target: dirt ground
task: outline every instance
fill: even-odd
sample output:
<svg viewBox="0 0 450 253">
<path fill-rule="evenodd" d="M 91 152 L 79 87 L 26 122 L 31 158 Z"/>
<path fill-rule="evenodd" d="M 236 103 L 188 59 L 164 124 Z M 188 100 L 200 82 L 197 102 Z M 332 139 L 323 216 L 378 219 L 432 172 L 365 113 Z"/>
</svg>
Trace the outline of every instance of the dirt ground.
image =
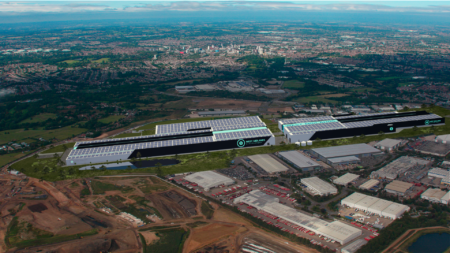
<svg viewBox="0 0 450 253">
<path fill-rule="evenodd" d="M 227 236 L 234 235 L 241 233 L 248 230 L 246 228 L 241 226 L 231 225 L 213 223 L 208 225 L 196 228 L 193 229 L 185 247 L 187 252 L 191 252 L 196 249 L 200 248 L 222 239 Z"/>
<path fill-rule="evenodd" d="M 147 245 L 151 244 L 154 241 L 158 240 L 159 238 L 156 234 L 155 232 L 146 231 L 142 231 L 139 233 L 143 235 L 141 236 L 143 236 L 145 240 Z"/>
<path fill-rule="evenodd" d="M 164 220 L 169 220 L 189 218 L 191 216 L 182 206 L 171 199 L 164 195 L 164 192 L 160 192 L 162 193 L 146 195 L 146 198 L 150 200 L 155 208 L 160 212 Z M 194 200 L 190 198 L 184 194 L 180 191 L 172 190 L 179 194 L 187 199 L 196 203 L 196 210 L 199 214 L 199 204 L 198 200 Z"/>
<path fill-rule="evenodd" d="M 274 107 L 272 108 L 268 108 L 268 112 L 272 113 L 283 112 L 289 112 L 294 113 L 294 110 L 290 107 Z"/>
<path fill-rule="evenodd" d="M 196 108 L 203 109 L 208 109 L 212 108 L 217 109 L 225 109 L 240 110 L 243 108 L 248 109 L 246 110 L 256 109 L 260 107 L 262 103 L 260 102 L 246 101 L 227 99 L 205 99 L 203 100 L 197 99 L 194 101 L 198 101 Z"/>
</svg>

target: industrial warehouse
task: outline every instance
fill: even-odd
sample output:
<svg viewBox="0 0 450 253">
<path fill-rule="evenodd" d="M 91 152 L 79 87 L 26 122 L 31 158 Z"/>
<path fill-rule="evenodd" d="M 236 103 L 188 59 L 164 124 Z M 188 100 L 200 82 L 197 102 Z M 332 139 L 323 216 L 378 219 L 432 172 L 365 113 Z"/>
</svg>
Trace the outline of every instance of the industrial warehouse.
<svg viewBox="0 0 450 253">
<path fill-rule="evenodd" d="M 186 180 L 192 183 L 196 184 L 204 189 L 204 191 L 208 191 L 212 188 L 222 185 L 226 186 L 231 185 L 235 183 L 235 181 L 227 177 L 215 172 L 211 171 L 202 171 L 204 172 L 199 172 L 186 176 L 185 179 Z"/>
<path fill-rule="evenodd" d="M 374 171 L 370 174 L 370 178 L 377 179 L 387 179 L 392 180 L 396 179 L 399 175 L 408 171 L 415 170 L 420 170 L 426 167 L 430 163 L 429 161 L 418 158 L 406 156 L 401 156 L 403 157 L 398 158 L 382 168 L 376 171 Z"/>
<path fill-rule="evenodd" d="M 279 152 L 278 155 L 279 157 L 294 167 L 300 170 L 305 171 L 311 171 L 319 169 L 323 168 L 322 167 L 322 166 L 318 164 L 318 163 L 307 157 L 297 151 L 287 151 L 283 152 Z"/>
<path fill-rule="evenodd" d="M 366 195 L 359 193 L 353 193 L 353 194 L 341 200 L 341 205 L 365 211 L 366 212 L 371 213 L 394 220 L 400 218 L 404 213 L 409 211 L 410 207 L 400 204 L 378 198 Z"/>
<path fill-rule="evenodd" d="M 318 218 L 301 213 L 295 209 L 279 203 L 279 199 L 275 197 L 267 195 L 263 192 L 259 190 L 254 190 L 235 199 L 233 204 L 244 203 L 257 209 L 258 210 L 263 211 L 276 216 L 296 225 L 307 229 L 317 234 L 322 235 L 338 242 L 344 245 L 358 237 L 362 234 L 361 230 L 339 221 L 328 222 Z"/>
<path fill-rule="evenodd" d="M 275 144 L 275 138 L 271 132 L 257 115 L 251 117 L 247 117 L 213 120 L 183 123 L 160 125 L 156 125 L 156 134 L 144 136 L 102 140 L 77 142 L 66 159 L 66 165 L 85 164 L 122 161 L 134 158 L 143 158 L 219 150 L 253 147 Z"/>
<path fill-rule="evenodd" d="M 281 120 L 278 123 L 278 127 L 284 134 L 287 140 L 291 143 L 320 139 L 332 139 L 357 136 L 362 135 L 375 135 L 381 132 L 388 133 L 394 133 L 402 129 L 411 128 L 415 126 L 420 127 L 425 127 L 435 125 L 441 125 L 445 124 L 445 118 L 423 111 L 414 111 L 412 112 L 404 112 L 400 113 L 396 112 L 381 113 L 364 115 L 352 115 L 330 116 L 325 116 L 310 118 L 300 118 Z"/>
<path fill-rule="evenodd" d="M 382 153 L 381 151 L 369 145 L 365 144 L 355 144 L 351 145 L 337 146 L 332 147 L 320 148 L 312 149 L 310 152 L 312 155 L 329 164 L 334 165 L 347 164 L 355 161 L 359 162 L 362 157 L 381 155 Z"/>
<path fill-rule="evenodd" d="M 354 174 L 350 173 L 346 173 L 340 177 L 333 180 L 333 182 L 334 184 L 346 186 L 359 178 L 359 175 Z"/>
<path fill-rule="evenodd" d="M 449 192 L 443 191 L 440 189 L 436 189 L 430 188 L 421 194 L 421 198 L 427 200 L 431 202 L 437 203 L 441 203 L 446 205 L 449 203 L 450 199 L 450 190 Z"/>
<path fill-rule="evenodd" d="M 317 195 L 324 196 L 333 194 L 337 194 L 338 191 L 337 188 L 330 184 L 317 177 L 312 177 L 308 178 L 305 178 L 301 179 L 301 183 L 306 186 L 306 190 L 312 194 L 313 195 Z"/>
<path fill-rule="evenodd" d="M 284 172 L 288 171 L 288 168 L 270 156 L 265 154 L 261 154 L 263 155 L 257 155 L 249 156 L 248 158 L 250 159 L 262 169 L 269 174 Z"/>
</svg>

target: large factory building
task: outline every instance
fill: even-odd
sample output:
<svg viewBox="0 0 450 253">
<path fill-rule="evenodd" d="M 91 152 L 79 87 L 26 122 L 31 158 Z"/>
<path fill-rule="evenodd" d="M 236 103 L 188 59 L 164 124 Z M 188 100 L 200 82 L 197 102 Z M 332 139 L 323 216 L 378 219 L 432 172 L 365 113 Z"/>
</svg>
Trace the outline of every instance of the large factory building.
<svg viewBox="0 0 450 253">
<path fill-rule="evenodd" d="M 283 119 L 278 122 L 278 127 L 284 134 L 287 140 L 291 143 L 320 139 L 332 139 L 350 137 L 364 135 L 374 135 L 381 132 L 388 133 L 394 133 L 398 130 L 415 127 L 425 127 L 433 125 L 441 125 L 445 124 L 445 118 L 423 111 L 413 111 L 411 112 L 393 112 L 362 115 L 326 116 L 307 118 Z"/>
<path fill-rule="evenodd" d="M 66 159 L 66 165 L 85 164 L 122 161 L 140 157 L 143 158 L 219 150 L 253 147 L 268 145 L 275 145 L 275 138 L 271 132 L 257 115 L 252 117 L 247 117 L 213 120 L 183 123 L 160 125 L 156 126 L 156 134 L 154 135 L 93 141 L 77 142 Z"/>
</svg>

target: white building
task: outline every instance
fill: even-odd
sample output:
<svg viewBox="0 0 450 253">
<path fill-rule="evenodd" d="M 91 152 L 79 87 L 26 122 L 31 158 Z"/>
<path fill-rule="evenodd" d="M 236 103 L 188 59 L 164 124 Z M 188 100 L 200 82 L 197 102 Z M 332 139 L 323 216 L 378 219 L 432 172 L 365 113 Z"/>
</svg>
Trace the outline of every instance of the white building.
<svg viewBox="0 0 450 253">
<path fill-rule="evenodd" d="M 288 171 L 288 168 L 270 156 L 266 154 L 262 154 L 260 155 L 256 155 L 248 156 L 249 160 L 250 158 L 251 160 L 265 171 L 270 174 L 283 172 Z"/>
<path fill-rule="evenodd" d="M 392 151 L 400 146 L 402 142 L 401 140 L 391 139 L 387 138 L 375 144 L 374 147 L 378 148 L 379 149 L 388 151 Z"/>
<path fill-rule="evenodd" d="M 339 221 L 328 222 L 323 220 L 300 212 L 293 208 L 279 203 L 279 199 L 265 194 L 265 193 L 258 190 L 254 190 L 235 199 L 234 204 L 243 203 L 278 217 L 286 221 L 307 229 L 317 234 L 319 234 L 336 241 L 343 245 L 353 240 L 362 234 L 362 231 L 359 229 Z"/>
<path fill-rule="evenodd" d="M 301 183 L 305 185 L 306 186 L 308 191 L 312 193 L 314 195 L 319 195 L 321 196 L 333 194 L 337 194 L 337 188 L 330 184 L 322 180 L 317 177 L 311 177 L 309 178 L 305 178 L 301 179 Z"/>
<path fill-rule="evenodd" d="M 448 135 L 440 135 L 436 136 L 435 141 L 436 142 L 437 142 L 445 144 L 448 142 L 450 142 L 450 134 L 446 134 Z"/>
<path fill-rule="evenodd" d="M 343 253 L 354 253 L 360 248 L 364 245 L 367 244 L 368 241 L 367 241 L 363 239 L 359 239 L 355 241 L 342 248 L 341 251 Z"/>
<path fill-rule="evenodd" d="M 360 189 L 369 190 L 374 188 L 374 187 L 379 185 L 379 181 L 375 179 L 372 179 L 368 180 L 368 181 L 364 183 L 359 186 Z"/>
<path fill-rule="evenodd" d="M 347 173 L 334 180 L 333 179 L 333 183 L 339 185 L 343 185 L 345 186 L 354 181 L 358 179 L 359 177 L 360 176 L 355 174 L 349 173 Z"/>
<path fill-rule="evenodd" d="M 194 173 L 185 177 L 185 181 L 186 180 L 190 182 L 198 184 L 200 187 L 204 188 L 205 191 L 209 191 L 210 189 L 221 185 L 225 185 L 226 186 L 231 185 L 235 183 L 235 181 L 230 178 L 227 177 L 215 172 L 211 171 L 202 171 L 204 172 L 200 172 Z"/>
<path fill-rule="evenodd" d="M 436 189 L 430 188 L 421 194 L 421 198 L 427 200 L 431 202 L 437 203 L 448 204 L 448 203 L 450 196 L 450 191 L 448 192 L 443 191 L 439 189 Z"/>
<path fill-rule="evenodd" d="M 376 214 L 380 216 L 392 219 L 396 219 L 401 217 L 404 213 L 410 210 L 410 207 L 400 204 L 378 198 L 359 193 L 353 193 L 353 194 L 341 200 L 341 205 L 350 207 L 351 208 L 359 209 L 363 211 Z"/>
<path fill-rule="evenodd" d="M 450 184 L 450 171 L 446 170 L 447 169 L 436 168 L 432 168 L 428 173 L 428 177 L 431 178 L 441 178 L 441 183 L 444 184 Z"/>
</svg>

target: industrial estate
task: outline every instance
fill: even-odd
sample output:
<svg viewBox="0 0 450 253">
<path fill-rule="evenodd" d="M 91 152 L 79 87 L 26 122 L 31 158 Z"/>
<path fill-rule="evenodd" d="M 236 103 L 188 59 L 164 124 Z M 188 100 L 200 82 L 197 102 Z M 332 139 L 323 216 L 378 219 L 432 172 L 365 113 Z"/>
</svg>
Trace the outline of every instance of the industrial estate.
<svg viewBox="0 0 450 253">
<path fill-rule="evenodd" d="M 447 206 L 450 201 L 450 164 L 441 158 L 450 152 L 447 135 L 429 136 L 417 138 L 387 138 L 366 143 L 320 146 L 324 140 L 348 137 L 352 140 L 372 135 L 379 137 L 399 133 L 402 129 L 439 126 L 445 124 L 445 118 L 423 111 L 411 112 L 397 112 L 357 115 L 324 116 L 273 120 L 271 127 L 258 116 L 248 116 L 165 124 L 161 122 L 155 125 L 155 134 L 130 137 L 75 142 L 73 147 L 57 158 L 68 167 L 75 167 L 82 171 L 133 169 L 145 167 L 158 167 L 159 178 L 182 191 L 188 191 L 200 200 L 226 206 L 238 213 L 273 230 L 292 235 L 316 249 L 352 253 L 364 248 L 366 244 L 378 236 L 394 222 L 405 216 L 423 216 L 428 214 L 417 205 L 412 207 L 404 202 L 419 201 L 426 204 Z M 200 157 L 219 151 L 229 154 L 236 154 L 243 149 L 251 151 L 251 155 L 233 156 L 228 168 L 198 172 L 164 173 L 165 166 L 176 165 L 178 155 L 196 155 Z M 140 216 L 139 211 L 121 208 L 116 200 L 109 200 L 109 204 L 98 204 L 101 212 L 113 213 L 116 207 L 118 219 L 129 221 L 137 226 L 146 226 L 162 219 L 179 219 L 181 214 L 164 201 L 152 203 L 151 215 Z M 163 195 L 177 202 L 187 216 L 194 216 L 198 214 L 194 203 L 179 192 L 171 190 Z M 242 252 L 263 252 L 273 247 L 259 243 L 242 247 Z M 292 147 L 284 150 L 258 153 L 252 151 L 262 147 L 272 150 L 276 147 Z M 156 195 L 148 195 L 151 201 L 160 201 Z M 276 123 L 281 132 L 272 132 Z M 161 216 L 155 210 L 168 213 Z M 11 171 L 17 175 L 22 173 Z"/>
</svg>

